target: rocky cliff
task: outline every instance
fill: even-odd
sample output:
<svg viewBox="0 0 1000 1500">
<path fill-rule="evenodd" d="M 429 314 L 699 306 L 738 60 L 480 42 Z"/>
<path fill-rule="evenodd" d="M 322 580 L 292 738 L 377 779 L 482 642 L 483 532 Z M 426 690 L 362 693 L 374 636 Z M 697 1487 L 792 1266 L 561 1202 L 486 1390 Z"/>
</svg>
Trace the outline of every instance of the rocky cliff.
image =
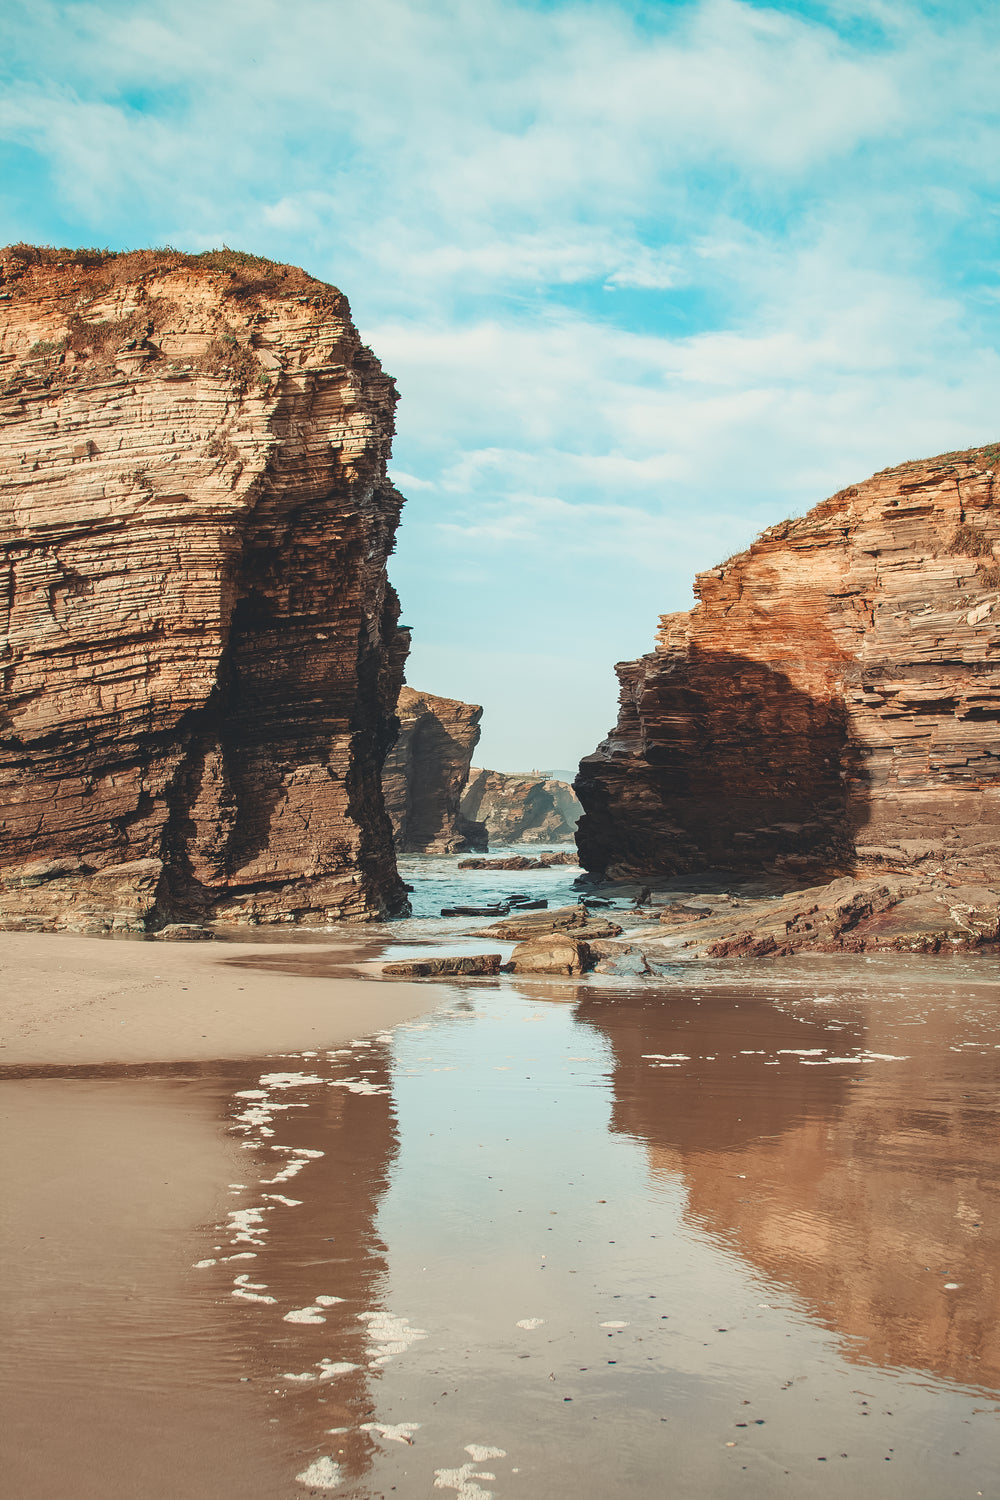
<svg viewBox="0 0 1000 1500">
<path fill-rule="evenodd" d="M 0 523 L 3 542 L 0 724 L 0 923 L 138 930 L 168 920 L 307 921 L 374 916 L 405 909 L 380 788 L 380 767 L 396 729 L 394 709 L 408 642 L 385 570 L 402 501 L 386 478 L 396 396 L 392 382 L 357 335 L 343 294 L 299 271 L 225 250 L 191 258 L 168 251 L 114 255 L 14 247 L 0 253 Z"/>
<path fill-rule="evenodd" d="M 479 740 L 482 708 L 403 687 L 398 699 L 399 736 L 386 761 L 383 776 L 385 802 L 393 827 L 397 847 L 401 852 L 448 853 L 488 849 L 485 825 L 465 815 L 460 806 L 474 750 Z"/>
<path fill-rule="evenodd" d="M 582 862 L 591 871 L 618 876 L 670 875 L 702 869 L 864 872 L 924 868 L 969 882 L 995 881 L 1000 869 L 1000 513 L 994 504 L 1000 446 L 899 465 L 834 496 L 802 517 L 768 529 L 749 550 L 698 576 L 693 611 L 663 617 L 654 653 L 618 667 L 622 703 L 617 729 L 582 765 L 575 787 L 586 811 L 577 833 Z"/>
<path fill-rule="evenodd" d="M 461 805 L 465 816 L 484 821 L 491 843 L 504 845 L 519 843 L 538 844 L 572 842 L 581 807 L 568 783 L 538 775 L 514 774 L 473 768 Z"/>
</svg>

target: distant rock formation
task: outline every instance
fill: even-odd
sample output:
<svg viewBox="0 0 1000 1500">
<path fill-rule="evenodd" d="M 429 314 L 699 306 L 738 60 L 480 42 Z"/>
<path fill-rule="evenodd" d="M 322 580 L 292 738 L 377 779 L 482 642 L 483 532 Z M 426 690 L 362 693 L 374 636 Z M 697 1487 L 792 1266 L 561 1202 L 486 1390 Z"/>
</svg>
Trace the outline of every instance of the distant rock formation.
<svg viewBox="0 0 1000 1500">
<path fill-rule="evenodd" d="M 968 886 L 996 881 L 1000 865 L 1000 513 L 995 504 L 1000 445 L 900 465 L 839 493 L 801 518 L 768 529 L 749 550 L 698 576 L 692 612 L 664 616 L 653 655 L 618 666 L 622 705 L 616 730 L 581 766 L 575 787 L 586 810 L 577 834 L 582 864 L 592 872 L 619 877 L 665 876 L 711 868 L 750 872 L 769 867 L 790 873 L 922 870 L 946 873 Z"/>
<path fill-rule="evenodd" d="M 395 731 L 394 709 L 408 643 L 384 569 L 403 501 L 386 477 L 396 397 L 393 383 L 358 337 L 343 294 L 297 270 L 233 252 L 102 254 L 15 247 L 0 252 L 0 389 L 4 626 L 0 655 L 0 925 L 137 931 L 170 921 L 305 922 L 370 918 L 407 909 L 380 787 L 380 768 Z"/>
<path fill-rule="evenodd" d="M 486 827 L 460 810 L 462 792 L 468 777 L 472 755 L 480 737 L 481 707 L 420 692 L 404 685 L 398 701 L 399 735 L 382 772 L 385 803 L 392 824 L 398 851 L 443 854 L 488 849 Z"/>
<path fill-rule="evenodd" d="M 572 842 L 581 810 L 577 797 L 568 783 L 534 774 L 513 774 L 473 768 L 461 805 L 465 817 L 484 821 L 491 843 L 500 845 Z"/>
</svg>

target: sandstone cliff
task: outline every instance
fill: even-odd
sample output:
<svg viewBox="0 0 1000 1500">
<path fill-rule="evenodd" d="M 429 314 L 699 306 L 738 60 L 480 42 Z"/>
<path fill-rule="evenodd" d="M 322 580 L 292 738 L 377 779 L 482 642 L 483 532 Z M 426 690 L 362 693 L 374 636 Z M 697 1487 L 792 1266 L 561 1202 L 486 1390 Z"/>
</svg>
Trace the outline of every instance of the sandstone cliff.
<svg viewBox="0 0 1000 1500">
<path fill-rule="evenodd" d="M 747 872 L 769 867 L 791 872 L 925 869 L 970 883 L 995 881 L 1000 869 L 1000 566 L 1000 515 L 993 502 L 1000 448 L 993 446 L 900 465 L 835 495 L 802 518 L 769 528 L 749 550 L 698 576 L 692 612 L 664 616 L 653 654 L 618 667 L 622 703 L 617 729 L 582 765 L 575 787 L 586 811 L 577 833 L 582 862 L 589 870 L 616 876 L 670 875 L 713 867 Z"/>
<path fill-rule="evenodd" d="M 459 808 L 474 749 L 479 740 L 482 708 L 403 687 L 398 700 L 400 734 L 386 761 L 383 776 L 385 802 L 393 827 L 397 848 L 402 852 L 451 853 L 488 848 L 486 828 Z"/>
<path fill-rule="evenodd" d="M 483 820 L 492 843 L 501 845 L 521 843 L 535 844 L 572 842 L 581 807 L 572 789 L 567 783 L 537 775 L 513 774 L 473 768 L 462 802 L 462 811 L 468 818 Z"/>
<path fill-rule="evenodd" d="M 396 396 L 392 382 L 357 335 L 343 294 L 296 270 L 226 251 L 190 258 L 170 251 L 114 255 L 14 247 L 0 253 L 0 523 L 4 542 L 0 783 L 0 923 L 137 930 L 169 919 L 247 921 L 360 919 L 406 908 L 380 789 L 380 766 L 395 733 L 394 707 L 407 646 L 385 570 L 402 501 L 386 478 Z"/>
</svg>

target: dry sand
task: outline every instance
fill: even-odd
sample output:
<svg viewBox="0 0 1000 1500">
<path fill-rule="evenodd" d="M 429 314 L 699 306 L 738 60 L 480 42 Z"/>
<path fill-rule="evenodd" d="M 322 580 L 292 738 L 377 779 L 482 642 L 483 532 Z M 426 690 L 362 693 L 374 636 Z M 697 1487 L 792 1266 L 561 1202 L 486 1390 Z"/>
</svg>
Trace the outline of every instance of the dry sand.
<svg viewBox="0 0 1000 1500">
<path fill-rule="evenodd" d="M 198 1061 L 250 1057 L 337 1045 L 431 1010 L 447 992 L 445 987 L 406 983 L 379 983 L 356 978 L 305 977 L 246 967 L 255 958 L 335 957 L 349 963 L 354 945 L 339 941 L 306 944 L 222 942 L 186 944 L 101 939 L 70 934 L 0 933 L 0 1067 Z"/>
</svg>

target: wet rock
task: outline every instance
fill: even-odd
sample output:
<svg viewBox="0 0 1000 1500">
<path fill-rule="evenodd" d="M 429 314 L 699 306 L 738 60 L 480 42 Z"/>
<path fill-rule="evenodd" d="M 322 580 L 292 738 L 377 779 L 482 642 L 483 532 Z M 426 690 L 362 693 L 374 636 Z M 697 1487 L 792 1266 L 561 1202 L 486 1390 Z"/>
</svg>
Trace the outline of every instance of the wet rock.
<svg viewBox="0 0 1000 1500">
<path fill-rule="evenodd" d="M 784 892 L 778 896 L 756 897 L 715 909 L 708 915 L 687 913 L 681 905 L 663 909 L 657 930 L 641 943 L 646 956 L 674 948 L 709 957 L 773 957 L 805 952 L 934 952 L 977 947 L 1000 940 L 1000 892 L 989 887 L 960 884 L 932 876 L 886 875 L 876 878 L 841 877 L 825 885 Z"/>
<path fill-rule="evenodd" d="M 210 930 L 196 924 L 173 923 L 166 926 L 153 934 L 158 941 L 201 941 L 215 939 L 215 933 Z"/>
<path fill-rule="evenodd" d="M 456 906 L 441 909 L 440 916 L 489 916 L 506 914 L 508 908 L 506 904 L 498 904 L 490 906 Z"/>
<path fill-rule="evenodd" d="M 442 957 L 402 961 L 384 964 L 381 971 L 383 977 L 418 978 L 431 978 L 466 975 L 494 975 L 500 972 L 502 954 L 488 954 Z"/>
<path fill-rule="evenodd" d="M 591 957 L 588 943 L 568 932 L 555 932 L 550 934 L 536 936 L 518 944 L 505 967 L 505 971 L 524 974 L 538 973 L 569 976 L 583 974 L 591 965 Z"/>
<path fill-rule="evenodd" d="M 517 871 L 546 869 L 553 866 L 574 865 L 578 862 L 576 854 L 569 851 L 540 853 L 535 859 L 525 856 L 511 856 L 488 859 L 471 859 L 459 861 L 457 867 L 461 870 L 510 870 Z"/>
<path fill-rule="evenodd" d="M 559 931 L 574 930 L 574 936 L 585 938 L 603 938 L 617 936 L 621 931 L 620 927 L 604 918 L 592 918 L 583 906 L 573 906 L 523 915 L 518 912 L 484 930 L 484 934 L 500 939 L 519 941 Z"/>
</svg>

